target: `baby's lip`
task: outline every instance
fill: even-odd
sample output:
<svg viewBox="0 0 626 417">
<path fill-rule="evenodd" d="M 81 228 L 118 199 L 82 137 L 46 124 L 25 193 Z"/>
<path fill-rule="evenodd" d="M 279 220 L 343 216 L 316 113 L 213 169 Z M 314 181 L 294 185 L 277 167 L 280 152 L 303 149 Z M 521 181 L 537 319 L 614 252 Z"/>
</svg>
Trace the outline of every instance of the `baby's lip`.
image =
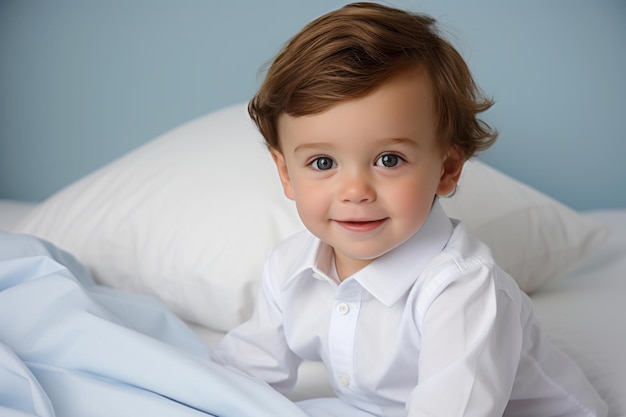
<svg viewBox="0 0 626 417">
<path fill-rule="evenodd" d="M 344 223 L 352 223 L 356 224 L 363 223 L 367 223 L 378 222 L 383 220 L 385 219 L 347 219 L 345 220 L 336 220 L 336 221 Z"/>
<path fill-rule="evenodd" d="M 336 223 L 345 229 L 355 232 L 368 232 L 376 229 L 384 223 L 388 218 L 382 218 L 384 219 L 368 220 L 361 219 L 339 220 L 335 220 Z"/>
</svg>

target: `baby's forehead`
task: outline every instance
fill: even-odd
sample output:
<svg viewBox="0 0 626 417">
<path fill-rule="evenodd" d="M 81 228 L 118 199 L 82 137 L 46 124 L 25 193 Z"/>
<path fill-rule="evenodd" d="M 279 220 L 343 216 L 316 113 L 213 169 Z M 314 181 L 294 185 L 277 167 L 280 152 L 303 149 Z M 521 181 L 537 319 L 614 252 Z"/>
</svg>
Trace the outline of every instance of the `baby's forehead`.
<svg viewBox="0 0 626 417">
<path fill-rule="evenodd" d="M 380 142 L 384 144 L 393 143 L 402 143 L 401 138 L 418 139 L 420 143 L 434 143 L 438 137 L 438 117 L 433 110 L 432 87 L 422 71 L 405 72 L 362 97 L 339 101 L 321 112 L 302 115 L 281 114 L 278 120 L 278 131 L 281 143 L 293 148 L 308 143 L 320 144 L 347 141 L 355 144 Z"/>
</svg>

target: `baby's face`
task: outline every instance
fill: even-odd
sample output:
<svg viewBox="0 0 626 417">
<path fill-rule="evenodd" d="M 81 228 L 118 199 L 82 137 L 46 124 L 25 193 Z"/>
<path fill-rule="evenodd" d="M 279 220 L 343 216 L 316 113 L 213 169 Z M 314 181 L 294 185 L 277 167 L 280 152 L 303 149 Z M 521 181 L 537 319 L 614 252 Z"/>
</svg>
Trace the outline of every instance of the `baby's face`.
<svg viewBox="0 0 626 417">
<path fill-rule="evenodd" d="M 297 117 L 282 115 L 278 123 L 282 152 L 274 150 L 272 154 L 277 165 L 286 196 L 294 200 L 303 223 L 316 236 L 334 248 L 337 270 L 342 279 L 354 273 L 385 253 L 400 245 L 420 229 L 429 214 L 435 194 L 446 194 L 454 188 L 453 169 L 461 169 L 462 161 L 457 152 L 444 150 L 438 142 L 437 123 L 429 79 L 423 71 L 415 70 L 397 76 L 364 98 L 342 102 L 320 114 Z"/>
</svg>

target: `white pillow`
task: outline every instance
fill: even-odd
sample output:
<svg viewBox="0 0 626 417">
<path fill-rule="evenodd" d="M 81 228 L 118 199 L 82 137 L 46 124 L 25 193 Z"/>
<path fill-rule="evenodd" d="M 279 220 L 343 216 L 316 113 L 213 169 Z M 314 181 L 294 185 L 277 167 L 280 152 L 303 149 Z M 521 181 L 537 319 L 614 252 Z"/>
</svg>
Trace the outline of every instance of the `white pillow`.
<svg viewBox="0 0 626 417">
<path fill-rule="evenodd" d="M 13 230 L 43 237 L 72 253 L 90 268 L 100 283 L 113 287 L 157 296 L 182 318 L 216 330 L 228 330 L 245 320 L 251 313 L 261 267 L 266 254 L 277 241 L 303 228 L 293 203 L 284 197 L 273 163 L 260 135 L 247 115 L 244 103 L 208 115 L 184 125 L 143 146 L 62 190 L 37 207 Z M 492 247 L 497 261 L 516 278 L 522 289 L 531 292 L 561 273 L 598 243 L 604 235 L 603 227 L 538 192 L 474 160 L 467 164 L 456 195 L 441 202 L 451 216 L 463 219 L 471 230 Z"/>
<path fill-rule="evenodd" d="M 294 205 L 284 197 L 271 157 L 243 105 L 214 113 L 186 124 L 143 146 L 62 190 L 40 205 L 18 226 L 16 231 L 34 234 L 49 240 L 72 253 L 92 271 L 97 281 L 111 287 L 156 295 L 184 319 L 218 330 L 227 330 L 249 317 L 263 261 L 268 251 L 277 241 L 302 228 Z"/>
</svg>

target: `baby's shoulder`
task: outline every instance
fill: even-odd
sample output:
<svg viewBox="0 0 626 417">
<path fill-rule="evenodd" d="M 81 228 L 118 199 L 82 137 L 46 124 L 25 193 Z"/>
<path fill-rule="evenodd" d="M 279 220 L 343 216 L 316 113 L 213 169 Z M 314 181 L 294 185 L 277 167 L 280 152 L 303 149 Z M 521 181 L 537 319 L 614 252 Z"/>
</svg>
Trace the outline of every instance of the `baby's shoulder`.
<svg viewBox="0 0 626 417">
<path fill-rule="evenodd" d="M 494 284 L 486 286 L 494 289 L 501 295 L 505 295 L 517 299 L 521 291 L 513 279 L 496 261 L 489 246 L 469 233 L 463 223 L 455 221 L 454 230 L 445 248 L 430 263 L 421 276 L 421 287 L 439 288 L 437 292 L 442 291 L 447 287 L 456 282 L 469 279 L 475 281 L 490 281 Z"/>
<path fill-rule="evenodd" d="M 275 245 L 269 253 L 267 258 L 266 267 L 272 275 L 284 276 L 288 276 L 312 263 L 319 243 L 319 240 L 307 230 L 304 230 L 289 236 Z"/>
<path fill-rule="evenodd" d="M 453 223 L 454 225 L 453 231 L 446 245 L 437 257 L 436 256 L 430 264 L 429 269 L 436 271 L 443 269 L 452 269 L 460 272 L 467 269 L 481 267 L 494 268 L 498 267 L 491 250 L 485 243 L 471 235 L 468 231 L 464 223 L 454 219 Z"/>
</svg>

